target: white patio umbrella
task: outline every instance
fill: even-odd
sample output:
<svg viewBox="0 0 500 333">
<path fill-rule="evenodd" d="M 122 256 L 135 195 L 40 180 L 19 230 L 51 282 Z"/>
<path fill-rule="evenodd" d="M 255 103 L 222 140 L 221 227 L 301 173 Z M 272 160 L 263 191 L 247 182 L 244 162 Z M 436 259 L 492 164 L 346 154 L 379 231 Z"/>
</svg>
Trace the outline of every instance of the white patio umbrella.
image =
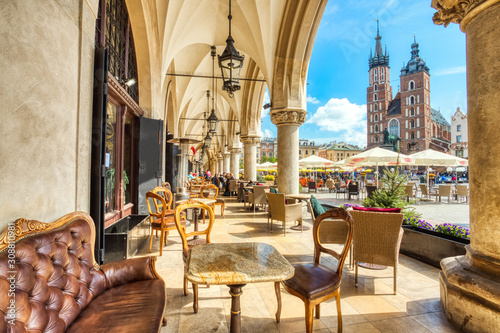
<svg viewBox="0 0 500 333">
<path fill-rule="evenodd" d="M 324 167 L 325 169 L 328 167 L 333 166 L 333 161 L 320 157 L 316 155 L 312 155 L 307 157 L 300 160 L 299 161 L 299 167 L 312 168 L 317 168 Z"/>
<path fill-rule="evenodd" d="M 372 149 L 368 150 L 356 155 L 346 158 L 345 163 L 348 166 L 376 166 L 376 180 L 378 185 L 378 166 L 399 165 L 406 165 L 411 164 L 412 158 L 406 155 L 399 153 L 386 149 L 377 147 Z"/>
<path fill-rule="evenodd" d="M 265 163 L 259 164 L 258 163 L 257 168 L 260 169 L 268 170 L 276 168 L 277 164 L 278 163 L 267 162 L 263 162 Z"/>
<path fill-rule="evenodd" d="M 447 154 L 432 149 L 429 149 L 410 155 L 415 165 L 427 166 L 427 186 L 429 186 L 429 166 L 462 167 L 468 166 L 468 160 L 458 157 Z"/>
</svg>

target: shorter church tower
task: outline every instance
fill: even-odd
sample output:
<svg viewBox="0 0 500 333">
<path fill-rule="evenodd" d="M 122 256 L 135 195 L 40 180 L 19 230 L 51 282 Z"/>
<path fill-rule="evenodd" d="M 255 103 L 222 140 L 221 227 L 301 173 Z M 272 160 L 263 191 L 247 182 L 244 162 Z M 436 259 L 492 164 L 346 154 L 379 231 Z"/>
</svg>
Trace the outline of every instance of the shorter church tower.
<svg viewBox="0 0 500 333">
<path fill-rule="evenodd" d="M 367 148 L 370 149 L 383 143 L 383 133 L 385 120 L 385 116 L 392 98 L 392 89 L 390 85 L 390 77 L 389 56 L 386 45 L 385 49 L 385 53 L 383 53 L 381 41 L 381 37 L 379 33 L 379 22 L 377 19 L 377 31 L 375 51 L 374 56 L 370 51 L 369 64 L 369 85 L 367 89 Z"/>
</svg>

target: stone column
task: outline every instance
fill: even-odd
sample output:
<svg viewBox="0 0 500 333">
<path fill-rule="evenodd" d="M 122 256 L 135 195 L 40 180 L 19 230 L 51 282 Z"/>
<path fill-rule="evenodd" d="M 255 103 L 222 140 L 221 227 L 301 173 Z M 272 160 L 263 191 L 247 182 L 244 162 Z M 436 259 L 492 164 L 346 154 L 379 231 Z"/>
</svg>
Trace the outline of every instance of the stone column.
<svg viewBox="0 0 500 333">
<path fill-rule="evenodd" d="M 278 178 L 277 180 L 279 192 L 287 194 L 295 194 L 299 193 L 299 127 L 306 119 L 307 112 L 302 109 L 279 109 L 270 111 L 271 120 L 277 127 L 278 163 Z"/>
<path fill-rule="evenodd" d="M 255 181 L 257 180 L 256 157 L 256 152 L 257 154 L 256 147 L 260 141 L 260 137 L 241 137 L 241 141 L 244 145 L 244 179 L 249 182 L 250 180 Z"/>
<path fill-rule="evenodd" d="M 239 173 L 240 157 L 240 153 L 241 149 L 237 148 L 232 148 L 228 151 L 230 151 L 230 171 L 233 175 L 235 179 L 239 179 Z"/>
<path fill-rule="evenodd" d="M 500 163 L 500 154 L 496 153 L 494 147 L 500 140 L 498 104 L 500 106 L 500 57 L 500 2 L 496 0 L 476 0 L 468 1 L 468 5 L 463 5 L 463 1 L 434 0 L 431 5 L 439 10 L 434 16 L 434 23 L 447 25 L 451 22 L 460 24 L 461 30 L 466 34 L 468 114 L 469 163 L 471 244 L 466 247 L 468 253 L 464 256 L 443 259 L 441 263 L 442 270 L 440 277 L 441 298 L 448 320 L 465 332 L 490 332 L 500 331 L 500 196 L 495 194 L 500 185 L 498 170 Z M 484 143 L 490 143 L 493 149 L 484 149 Z"/>
<path fill-rule="evenodd" d="M 218 173 L 221 174 L 224 172 L 224 159 L 223 157 L 219 157 L 218 160 Z"/>
<path fill-rule="evenodd" d="M 223 154 L 223 172 L 226 173 L 230 172 L 230 154 L 228 152 Z"/>
<path fill-rule="evenodd" d="M 185 187 L 185 182 L 187 181 L 188 177 L 188 171 L 189 145 L 189 141 L 181 138 L 180 140 L 179 138 L 180 146 L 180 161 L 178 173 L 178 187 Z"/>
</svg>

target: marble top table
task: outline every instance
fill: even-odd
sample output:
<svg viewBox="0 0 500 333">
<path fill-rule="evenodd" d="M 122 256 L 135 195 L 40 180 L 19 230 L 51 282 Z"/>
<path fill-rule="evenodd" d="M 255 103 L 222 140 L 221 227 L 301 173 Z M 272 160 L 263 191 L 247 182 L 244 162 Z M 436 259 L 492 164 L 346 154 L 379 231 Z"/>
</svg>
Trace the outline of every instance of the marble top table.
<svg viewBox="0 0 500 333">
<path fill-rule="evenodd" d="M 239 297 L 242 293 L 242 289 L 247 283 L 266 282 L 273 282 L 278 283 L 294 276 L 294 268 L 273 246 L 263 243 L 211 243 L 195 246 L 189 251 L 186 264 L 186 278 L 191 282 L 197 284 L 220 285 L 227 285 L 231 288 L 229 292 L 232 297 L 230 333 L 241 332 L 241 313 Z"/>
</svg>

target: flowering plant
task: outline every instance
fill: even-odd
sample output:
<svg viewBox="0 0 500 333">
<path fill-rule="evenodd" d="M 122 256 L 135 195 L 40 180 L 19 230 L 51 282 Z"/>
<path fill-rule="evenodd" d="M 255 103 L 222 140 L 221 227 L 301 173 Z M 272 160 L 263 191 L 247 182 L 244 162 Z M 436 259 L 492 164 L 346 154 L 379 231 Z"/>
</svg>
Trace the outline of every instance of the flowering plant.
<svg viewBox="0 0 500 333">
<path fill-rule="evenodd" d="M 353 205 L 345 203 L 345 204 L 340 205 L 339 207 L 342 208 L 347 209 L 353 207 L 360 207 L 357 205 Z"/>
<path fill-rule="evenodd" d="M 447 223 L 440 225 L 435 226 L 435 231 L 439 232 L 453 236 L 466 239 L 470 239 L 470 230 L 467 228 L 461 227 L 453 224 Z"/>
<path fill-rule="evenodd" d="M 414 226 L 418 228 L 424 229 L 427 230 L 435 231 L 434 227 L 429 223 L 422 219 L 418 218 L 418 216 L 411 216 L 409 217 L 405 217 L 403 220 L 403 224 L 406 224 Z"/>
</svg>

